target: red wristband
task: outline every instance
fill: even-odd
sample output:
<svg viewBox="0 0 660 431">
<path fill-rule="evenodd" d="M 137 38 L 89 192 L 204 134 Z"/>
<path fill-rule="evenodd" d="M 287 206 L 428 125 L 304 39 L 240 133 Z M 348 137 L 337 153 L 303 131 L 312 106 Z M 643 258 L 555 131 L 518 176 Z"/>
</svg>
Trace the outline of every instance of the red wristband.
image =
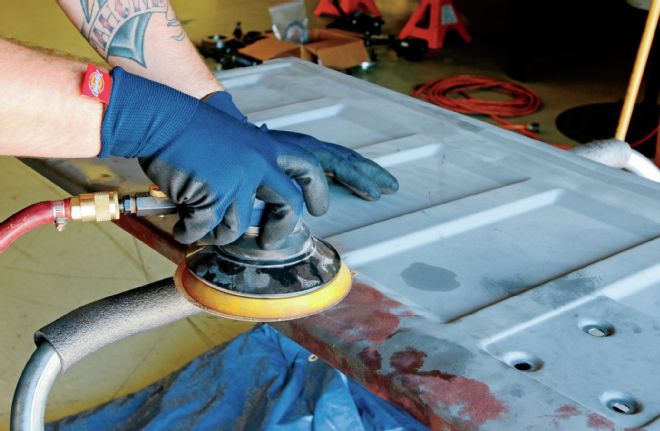
<svg viewBox="0 0 660 431">
<path fill-rule="evenodd" d="M 112 84 L 112 79 L 110 75 L 92 64 L 88 64 L 87 70 L 84 75 L 81 87 L 81 94 L 98 100 L 104 104 L 108 104 L 111 92 Z"/>
</svg>

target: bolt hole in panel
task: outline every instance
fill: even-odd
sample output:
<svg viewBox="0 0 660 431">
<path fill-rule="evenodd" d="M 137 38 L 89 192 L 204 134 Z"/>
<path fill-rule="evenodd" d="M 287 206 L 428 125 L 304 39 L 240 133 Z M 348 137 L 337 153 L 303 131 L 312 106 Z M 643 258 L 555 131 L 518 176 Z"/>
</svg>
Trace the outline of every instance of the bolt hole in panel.
<svg viewBox="0 0 660 431">
<path fill-rule="evenodd" d="M 600 400 L 603 405 L 617 414 L 630 415 L 638 413 L 641 409 L 641 405 L 630 395 L 614 391 L 607 391 L 600 396 Z"/>
<path fill-rule="evenodd" d="M 510 366 L 520 371 L 536 371 L 542 367 L 542 361 L 535 356 L 526 352 L 516 351 L 508 352 L 503 356 L 503 360 Z"/>
<path fill-rule="evenodd" d="M 581 319 L 578 324 L 582 331 L 589 335 L 596 337 L 606 337 L 610 336 L 614 334 L 615 330 L 614 326 L 610 323 L 606 321 L 602 320 L 592 319 L 587 318 L 585 319 Z"/>
<path fill-rule="evenodd" d="M 520 329 L 485 345 L 485 350 L 510 367 L 516 361 L 535 359 L 544 364 L 535 371 L 525 375 L 542 383 L 596 412 L 623 427 L 641 427 L 660 415 L 660 327 L 654 319 L 606 296 L 595 296 L 587 300 L 579 300 L 573 305 L 566 305 L 560 314 L 550 313 L 547 319 L 539 316 L 531 326 L 521 324 Z M 609 333 L 609 336 L 589 336 L 584 333 L 588 327 L 601 329 L 595 334 Z M 642 368 L 634 364 L 647 364 Z"/>
</svg>

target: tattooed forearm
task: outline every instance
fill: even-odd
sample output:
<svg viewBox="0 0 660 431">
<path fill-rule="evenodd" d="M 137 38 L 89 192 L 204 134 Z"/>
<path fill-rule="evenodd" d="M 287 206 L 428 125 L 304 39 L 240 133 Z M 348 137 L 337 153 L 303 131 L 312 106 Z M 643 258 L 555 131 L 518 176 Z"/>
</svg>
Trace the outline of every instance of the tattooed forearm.
<svg viewBox="0 0 660 431">
<path fill-rule="evenodd" d="M 81 5 L 84 16 L 81 32 L 90 43 L 106 60 L 111 56 L 116 56 L 126 58 L 136 62 L 145 68 L 144 43 L 146 30 L 150 20 L 154 14 L 165 14 L 168 27 L 180 26 L 173 11 L 169 10 L 167 0 L 80 0 Z M 186 36 L 182 30 L 177 34 L 170 37 L 175 40 L 183 40 Z"/>
<path fill-rule="evenodd" d="M 199 98 L 223 88 L 202 58 L 193 44 L 184 32 L 182 24 L 177 18 L 169 0 L 57 0 L 61 7 L 70 19 L 96 51 L 104 58 L 110 67 L 121 67 L 129 72 L 169 86 L 192 96 Z"/>
</svg>

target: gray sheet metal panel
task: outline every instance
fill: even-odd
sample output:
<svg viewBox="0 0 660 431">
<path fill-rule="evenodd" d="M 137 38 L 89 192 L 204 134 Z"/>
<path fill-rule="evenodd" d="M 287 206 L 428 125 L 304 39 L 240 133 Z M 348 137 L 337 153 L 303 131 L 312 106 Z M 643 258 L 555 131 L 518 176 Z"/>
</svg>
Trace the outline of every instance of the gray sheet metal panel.
<svg viewBox="0 0 660 431">
<path fill-rule="evenodd" d="M 486 384 L 493 395 L 507 406 L 505 415 L 482 424 L 481 429 L 557 429 L 556 416 L 562 415 L 562 429 L 583 429 L 586 425 L 567 406 L 600 414 L 613 422 L 609 425 L 589 416 L 589 427 L 609 429 L 644 426 L 650 430 L 660 430 L 660 422 L 649 424 L 660 412 L 660 266 L 657 262 L 660 250 L 660 186 L 628 173 L 605 167 L 524 137 L 312 64 L 295 60 L 280 60 L 257 67 L 222 72 L 219 76 L 249 120 L 278 128 L 303 132 L 351 147 L 389 168 L 401 180 L 400 192 L 376 202 L 361 201 L 339 186 L 332 186 L 331 208 L 327 217 L 306 218 L 314 233 L 330 239 L 360 278 L 421 315 L 395 336 L 415 340 L 429 356 L 428 364 Z M 53 161 L 30 161 L 33 167 L 71 191 L 118 188 L 123 192 L 142 190 L 148 182 L 133 162 L 120 160 Z M 633 397 L 640 411 L 626 416 L 606 407 L 612 398 Z M 597 338 L 584 332 L 583 326 L 593 322 L 612 325 L 615 335 Z M 526 360 L 540 364 L 536 371 L 517 371 L 511 365 Z M 457 346 L 454 352 L 434 352 L 436 340 Z M 171 222 L 154 218 L 154 223 L 166 230 Z M 460 417 L 465 413 L 458 407 L 446 415 Z"/>
<path fill-rule="evenodd" d="M 660 328 L 657 318 L 660 307 L 660 265 L 657 265 L 660 206 L 658 185 L 582 159 L 521 136 L 354 79 L 303 63 L 277 62 L 264 70 L 228 72 L 220 77 L 253 123 L 267 122 L 270 127 L 303 132 L 356 149 L 392 170 L 402 183 L 400 192 L 375 203 L 358 201 L 345 190 L 334 187 L 330 212 L 326 217 L 308 220 L 312 230 L 335 243 L 352 269 L 388 294 L 437 322 L 435 334 L 469 349 L 475 355 L 466 373 L 513 399 L 507 403 L 516 420 L 491 427 L 505 429 L 526 424 L 524 412 L 548 409 L 549 414 L 562 407 L 547 402 L 549 393 L 557 391 L 556 401 L 566 397 L 626 428 L 649 424 L 660 412 Z M 601 339 L 583 332 L 590 323 L 611 325 L 615 334 Z M 639 411 L 628 415 L 612 411 L 608 406 L 623 409 L 635 402 Z M 524 372 L 510 367 L 525 360 L 538 370 Z M 268 104 L 264 98 L 263 87 L 268 98 L 277 94 Z"/>
</svg>

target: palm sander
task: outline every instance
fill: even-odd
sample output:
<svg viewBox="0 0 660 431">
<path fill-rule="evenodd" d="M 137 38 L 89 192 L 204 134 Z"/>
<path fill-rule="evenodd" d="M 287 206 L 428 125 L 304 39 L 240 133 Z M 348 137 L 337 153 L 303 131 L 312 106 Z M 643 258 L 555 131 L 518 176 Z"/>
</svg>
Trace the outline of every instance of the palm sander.
<svg viewBox="0 0 660 431">
<path fill-rule="evenodd" d="M 328 243 L 312 235 L 308 227 L 301 220 L 291 235 L 276 249 L 263 249 L 258 245 L 259 228 L 264 207 L 263 202 L 257 201 L 252 214 L 251 226 L 243 236 L 233 243 L 224 246 L 208 245 L 195 245 L 190 248 L 184 261 L 178 267 L 174 277 L 176 287 L 193 304 L 210 313 L 233 319 L 264 322 L 290 320 L 316 314 L 340 302 L 348 293 L 352 284 L 351 273 L 334 248 Z M 168 200 L 158 204 L 163 209 L 169 205 Z"/>
<path fill-rule="evenodd" d="M 235 242 L 225 246 L 193 246 L 187 254 L 185 261 L 179 265 L 174 278 L 177 288 L 192 303 L 210 313 L 233 319 L 268 322 L 295 319 L 318 313 L 340 302 L 349 292 L 352 282 L 349 269 L 341 260 L 336 250 L 328 243 L 312 235 L 304 222 L 299 225 L 282 246 L 274 250 L 264 250 L 257 244 L 258 230 L 251 229 Z"/>
</svg>

